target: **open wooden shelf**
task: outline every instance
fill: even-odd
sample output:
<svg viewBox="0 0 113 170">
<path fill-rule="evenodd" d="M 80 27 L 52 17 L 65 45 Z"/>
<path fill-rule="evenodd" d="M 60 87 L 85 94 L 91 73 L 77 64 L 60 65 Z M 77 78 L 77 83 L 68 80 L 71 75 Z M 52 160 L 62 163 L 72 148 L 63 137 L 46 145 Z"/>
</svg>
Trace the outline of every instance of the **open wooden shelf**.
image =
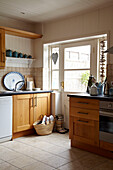
<svg viewBox="0 0 113 170">
<path fill-rule="evenodd" d="M 35 39 L 40 38 L 42 38 L 42 35 L 40 34 L 38 34 L 26 31 L 16 29 L 12 28 L 4 27 L 5 26 L 0 26 L 0 30 L 1 29 L 5 30 L 5 33 L 8 34 L 22 37 L 27 38 Z"/>
</svg>

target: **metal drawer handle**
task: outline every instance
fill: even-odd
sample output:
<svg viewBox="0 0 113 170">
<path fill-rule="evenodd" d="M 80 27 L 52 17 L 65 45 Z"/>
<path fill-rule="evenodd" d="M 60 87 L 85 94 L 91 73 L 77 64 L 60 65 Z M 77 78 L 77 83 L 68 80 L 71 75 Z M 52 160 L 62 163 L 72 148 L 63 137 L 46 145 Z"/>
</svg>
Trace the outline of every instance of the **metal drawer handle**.
<svg viewBox="0 0 113 170">
<path fill-rule="evenodd" d="M 77 103 L 83 104 L 87 104 L 89 103 L 82 102 L 78 102 Z"/>
<path fill-rule="evenodd" d="M 85 123 L 88 123 L 88 121 L 78 120 L 77 121 Z"/>
<path fill-rule="evenodd" d="M 88 113 L 80 112 L 76 112 L 79 114 L 83 114 L 88 115 Z"/>
</svg>

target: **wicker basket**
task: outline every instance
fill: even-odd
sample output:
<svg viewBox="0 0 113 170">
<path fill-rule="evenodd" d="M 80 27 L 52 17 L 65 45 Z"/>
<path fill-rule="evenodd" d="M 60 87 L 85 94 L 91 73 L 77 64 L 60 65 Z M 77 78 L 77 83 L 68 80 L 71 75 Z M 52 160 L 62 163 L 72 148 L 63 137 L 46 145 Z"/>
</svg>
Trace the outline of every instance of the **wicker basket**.
<svg viewBox="0 0 113 170">
<path fill-rule="evenodd" d="M 52 133 L 54 125 L 54 120 L 53 122 L 46 125 L 40 124 L 36 124 L 40 121 L 38 121 L 33 124 L 33 125 L 38 135 L 47 135 Z"/>
</svg>

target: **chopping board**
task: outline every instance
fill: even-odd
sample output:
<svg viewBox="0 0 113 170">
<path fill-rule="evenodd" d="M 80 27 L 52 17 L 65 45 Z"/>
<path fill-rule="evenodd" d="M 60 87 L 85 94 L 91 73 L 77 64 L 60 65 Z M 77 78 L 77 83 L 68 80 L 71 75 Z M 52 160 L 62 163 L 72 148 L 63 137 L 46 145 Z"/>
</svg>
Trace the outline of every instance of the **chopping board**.
<svg viewBox="0 0 113 170">
<path fill-rule="evenodd" d="M 35 84 L 34 77 L 31 75 L 26 75 L 24 76 L 25 80 L 25 90 L 27 87 L 27 83 L 28 81 L 32 81 L 33 83 L 33 88 L 35 88 Z"/>
</svg>

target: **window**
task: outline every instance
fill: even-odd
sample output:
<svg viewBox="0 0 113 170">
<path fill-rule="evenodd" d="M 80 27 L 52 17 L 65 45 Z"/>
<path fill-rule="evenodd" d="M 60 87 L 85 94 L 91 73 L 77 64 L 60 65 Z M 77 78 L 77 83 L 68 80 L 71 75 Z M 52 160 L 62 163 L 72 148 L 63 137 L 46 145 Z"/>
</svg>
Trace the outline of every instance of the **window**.
<svg viewBox="0 0 113 170">
<path fill-rule="evenodd" d="M 82 92 L 86 91 L 87 85 L 87 80 L 90 74 L 90 49 L 91 49 L 90 45 L 84 45 L 86 46 L 82 46 L 66 48 L 64 50 L 64 91 L 79 92 L 77 91 Z M 83 79 L 84 76 L 84 81 Z M 86 77 L 86 81 L 85 79 Z"/>
<path fill-rule="evenodd" d="M 86 37 L 86 38 L 73 41 L 58 42 L 44 45 L 44 57 L 45 63 L 44 61 L 46 68 L 47 58 L 48 60 L 48 89 L 57 90 L 67 92 L 86 92 L 88 79 L 90 74 L 91 74 L 95 77 L 97 82 L 101 82 L 100 71 L 101 67 L 102 69 L 100 62 L 100 43 L 103 39 L 104 37 L 105 41 L 106 39 L 105 44 L 107 44 L 107 34 L 102 34 L 104 35 L 100 35 L 92 37 Z M 47 86 L 47 82 L 46 84 L 44 80 L 45 89 Z M 64 88 L 63 90 L 61 84 L 64 84 Z M 46 76 L 46 72 L 45 70 L 45 74 Z"/>
</svg>

